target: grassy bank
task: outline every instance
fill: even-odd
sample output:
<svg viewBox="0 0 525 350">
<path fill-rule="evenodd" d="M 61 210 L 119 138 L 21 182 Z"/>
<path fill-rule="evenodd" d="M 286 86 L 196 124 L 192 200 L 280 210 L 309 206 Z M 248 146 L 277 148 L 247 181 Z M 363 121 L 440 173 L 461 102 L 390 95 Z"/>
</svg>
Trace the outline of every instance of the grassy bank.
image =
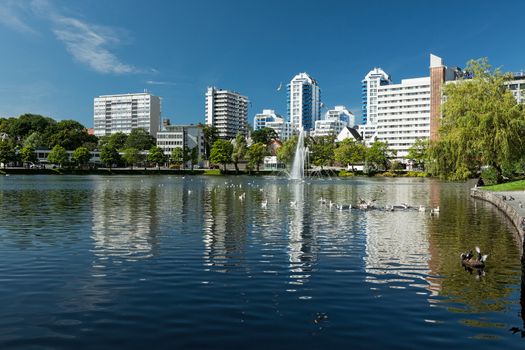
<svg viewBox="0 0 525 350">
<path fill-rule="evenodd" d="M 525 180 L 518 180 L 520 181 L 516 181 L 499 184 L 495 185 L 487 186 L 483 186 L 482 189 L 492 191 L 512 191 L 525 190 Z"/>
</svg>

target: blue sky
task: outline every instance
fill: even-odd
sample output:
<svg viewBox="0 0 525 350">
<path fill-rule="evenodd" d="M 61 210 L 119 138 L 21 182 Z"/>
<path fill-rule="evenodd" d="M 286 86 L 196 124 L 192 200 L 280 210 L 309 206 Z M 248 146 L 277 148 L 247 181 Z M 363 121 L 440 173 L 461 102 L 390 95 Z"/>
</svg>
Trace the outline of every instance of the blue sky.
<svg viewBox="0 0 525 350">
<path fill-rule="evenodd" d="M 320 83 L 323 103 L 329 107 L 342 104 L 358 114 L 360 109 L 360 81 L 369 70 L 377 66 L 388 72 L 397 83 L 402 79 L 428 75 L 429 53 L 440 55 L 448 66 L 463 66 L 471 58 L 488 57 L 491 64 L 507 71 L 525 70 L 525 28 L 519 14 L 525 13 L 525 1 L 415 1 L 342 1 L 269 0 L 259 1 L 223 0 L 219 1 L 117 0 L 54 1 L 48 0 L 0 0 L 0 117 L 6 117 L 29 113 L 41 114 L 58 119 L 76 119 L 89 128 L 93 123 L 93 97 L 106 94 L 149 91 L 162 98 L 162 114 L 177 124 L 204 122 L 204 95 L 207 85 L 236 91 L 249 97 L 252 103 L 248 120 L 266 107 L 286 116 L 286 90 L 275 91 L 281 82 L 286 83 L 298 72 L 307 72 Z"/>
</svg>

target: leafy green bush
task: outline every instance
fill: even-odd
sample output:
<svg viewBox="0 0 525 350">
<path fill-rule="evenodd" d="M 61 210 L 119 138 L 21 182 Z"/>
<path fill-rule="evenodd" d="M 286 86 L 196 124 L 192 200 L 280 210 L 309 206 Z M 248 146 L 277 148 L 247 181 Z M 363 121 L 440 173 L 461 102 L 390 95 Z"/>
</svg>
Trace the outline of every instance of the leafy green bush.
<svg viewBox="0 0 525 350">
<path fill-rule="evenodd" d="M 406 174 L 407 177 L 428 177 L 429 175 L 429 174 L 423 171 L 408 171 Z"/>
<path fill-rule="evenodd" d="M 220 169 L 212 169 L 210 170 L 206 170 L 204 171 L 204 175 L 221 175 L 221 173 Z"/>
<path fill-rule="evenodd" d="M 492 167 L 488 167 L 484 169 L 483 169 L 481 173 L 481 178 L 482 178 L 485 185 L 493 185 L 497 184 L 497 174 L 496 170 Z"/>
<path fill-rule="evenodd" d="M 341 170 L 338 174 L 338 176 L 343 177 L 350 177 L 355 176 L 354 172 L 349 171 L 345 170 Z"/>
<path fill-rule="evenodd" d="M 380 176 L 387 177 L 395 177 L 398 175 L 395 172 L 391 171 L 388 171 L 381 173 Z"/>
</svg>

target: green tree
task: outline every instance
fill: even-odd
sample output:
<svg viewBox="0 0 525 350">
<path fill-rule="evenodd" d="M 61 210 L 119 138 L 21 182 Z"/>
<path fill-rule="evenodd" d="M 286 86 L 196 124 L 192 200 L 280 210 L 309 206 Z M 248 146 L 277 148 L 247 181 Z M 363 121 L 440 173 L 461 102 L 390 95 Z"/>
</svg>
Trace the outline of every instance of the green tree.
<svg viewBox="0 0 525 350">
<path fill-rule="evenodd" d="M 406 158 L 412 160 L 416 164 L 418 168 L 423 168 L 424 170 L 424 165 L 427 160 L 428 156 L 429 141 L 425 139 L 417 139 L 415 143 L 409 148 Z"/>
<path fill-rule="evenodd" d="M 147 158 L 148 162 L 157 164 L 158 170 L 160 170 L 160 165 L 166 162 L 166 157 L 164 153 L 163 149 L 157 146 L 152 146 L 149 150 Z"/>
<path fill-rule="evenodd" d="M 74 150 L 82 145 L 92 139 L 88 134 L 86 129 L 83 125 L 76 121 L 72 120 L 64 120 L 59 122 L 50 129 L 47 130 L 47 132 L 52 134 L 49 137 L 49 146 L 53 147 L 58 144 L 67 150 Z"/>
<path fill-rule="evenodd" d="M 47 159 L 49 163 L 56 164 L 57 164 L 61 167 L 67 163 L 68 161 L 68 156 L 65 148 L 59 145 L 55 145 L 50 152 Z"/>
<path fill-rule="evenodd" d="M 29 135 L 34 132 L 46 133 L 50 130 L 52 130 L 56 123 L 53 119 L 39 115 L 29 114 L 23 114 L 17 118 L 13 118 L 9 123 L 8 129 L 4 131 L 14 140 L 20 141 L 25 139 Z"/>
<path fill-rule="evenodd" d="M 25 146 L 20 150 L 19 155 L 21 161 L 27 164 L 29 168 L 29 163 L 38 161 L 37 160 L 37 156 L 35 152 L 35 149 L 31 147 Z"/>
<path fill-rule="evenodd" d="M 354 164 L 364 162 L 366 152 L 366 148 L 361 142 L 357 142 L 352 139 L 344 139 L 334 151 L 334 157 L 336 161 L 342 165 L 350 165 L 353 171 Z"/>
<path fill-rule="evenodd" d="M 134 165 L 142 160 L 142 155 L 138 149 L 130 147 L 123 150 L 123 152 L 122 159 L 130 166 L 132 171 Z"/>
<path fill-rule="evenodd" d="M 265 127 L 264 128 L 256 130 L 251 133 L 251 136 L 253 143 L 261 143 L 267 146 L 272 139 L 276 139 L 278 136 L 275 130 L 271 128 Z"/>
<path fill-rule="evenodd" d="M 247 146 L 247 142 L 245 137 L 241 134 L 237 134 L 234 145 L 232 155 L 232 160 L 235 167 L 237 173 L 239 172 L 238 163 L 244 159 L 246 155 L 248 147 Z"/>
<path fill-rule="evenodd" d="M 261 143 L 254 143 L 248 148 L 246 156 L 247 156 L 248 162 L 251 168 L 256 167 L 256 171 L 259 172 L 260 164 L 264 163 L 264 159 L 269 153 L 267 149 L 265 144 Z"/>
<path fill-rule="evenodd" d="M 100 155 L 101 161 L 108 166 L 111 171 L 113 164 L 117 164 L 121 162 L 121 157 L 119 153 L 116 148 L 108 144 L 107 144 L 102 147 Z"/>
<path fill-rule="evenodd" d="M 432 142 L 430 153 L 432 160 L 432 174 L 452 179 L 463 180 L 478 172 L 483 165 L 492 166 L 496 171 L 497 183 L 502 181 L 503 168 L 507 165 L 519 161 L 525 150 L 525 116 L 522 108 L 503 83 L 510 77 L 501 73 L 499 69 L 492 69 L 486 58 L 468 61 L 466 70 L 472 73 L 473 79 L 461 81 L 456 84 L 447 84 L 442 91 L 445 97 L 438 141 Z"/>
<path fill-rule="evenodd" d="M 92 157 L 92 155 L 89 149 L 85 147 L 81 146 L 77 148 L 76 148 L 72 155 L 72 159 L 80 166 L 82 166 L 88 163 Z"/>
<path fill-rule="evenodd" d="M 47 148 L 48 142 L 43 133 L 39 131 L 34 131 L 25 138 L 23 142 L 24 147 L 30 147 L 34 149 L 45 148 Z"/>
<path fill-rule="evenodd" d="M 311 153 L 311 160 L 312 164 L 316 165 L 321 167 L 332 164 L 334 159 L 334 151 L 335 147 L 334 143 L 335 137 L 333 136 L 324 136 L 320 137 L 313 137 L 310 141 L 309 149 Z"/>
<path fill-rule="evenodd" d="M 205 124 L 200 124 L 198 125 L 202 128 L 204 141 L 205 151 L 205 155 L 206 159 L 209 159 L 211 155 L 211 149 L 216 141 L 219 139 L 218 129 L 214 126 Z"/>
<path fill-rule="evenodd" d="M 178 147 L 177 147 L 172 150 L 170 158 L 171 163 L 175 164 L 175 165 L 180 167 L 184 162 L 184 152 L 182 148 Z"/>
<path fill-rule="evenodd" d="M 194 170 L 194 166 L 198 163 L 199 159 L 199 155 L 198 148 L 197 146 L 192 148 L 189 155 L 190 159 L 189 159 L 192 171 Z"/>
<path fill-rule="evenodd" d="M 288 165 L 292 163 L 295 153 L 297 147 L 298 137 L 297 135 L 294 135 L 283 143 L 283 144 L 277 151 L 277 158 L 279 161 Z"/>
<path fill-rule="evenodd" d="M 109 143 L 118 150 L 124 149 L 128 139 L 128 135 L 122 132 L 116 132 L 118 133 L 111 134 L 109 137 Z"/>
<path fill-rule="evenodd" d="M 226 165 L 232 162 L 232 158 L 233 146 L 230 142 L 225 140 L 220 139 L 215 141 L 211 149 L 210 154 L 210 162 L 217 164 L 222 164 L 224 167 L 224 171 L 226 171 Z"/>
<path fill-rule="evenodd" d="M 0 139 L 0 162 L 3 163 L 5 169 L 8 163 L 16 160 L 15 144 L 10 140 L 8 139 L 3 139 L 5 140 Z"/>
<path fill-rule="evenodd" d="M 388 165 L 389 157 L 393 156 L 393 152 L 390 152 L 388 148 L 388 143 L 380 141 L 376 141 L 371 144 L 369 148 L 367 148 L 365 155 L 365 159 L 369 167 L 375 170 L 381 169 L 385 170 L 388 169 Z"/>
<path fill-rule="evenodd" d="M 153 147 L 156 143 L 155 138 L 148 133 L 145 129 L 137 128 L 132 130 L 130 134 L 129 134 L 125 143 L 125 148 L 135 148 L 139 150 L 148 150 Z"/>
</svg>

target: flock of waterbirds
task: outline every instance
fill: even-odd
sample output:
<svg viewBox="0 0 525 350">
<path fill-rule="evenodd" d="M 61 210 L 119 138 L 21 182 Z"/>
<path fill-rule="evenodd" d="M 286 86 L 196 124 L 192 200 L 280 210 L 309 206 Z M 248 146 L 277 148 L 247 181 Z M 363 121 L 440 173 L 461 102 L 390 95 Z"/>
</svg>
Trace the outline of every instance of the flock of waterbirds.
<svg viewBox="0 0 525 350">
<path fill-rule="evenodd" d="M 439 215 L 440 210 L 439 206 L 430 208 L 423 205 L 409 205 L 408 203 L 404 203 L 379 206 L 376 199 L 366 200 L 363 198 L 359 198 L 357 203 L 336 203 L 321 196 L 317 201 L 319 205 L 324 206 L 332 210 L 346 211 L 357 210 L 366 211 L 375 210 L 388 212 L 399 211 L 414 211 L 422 213 L 430 213 L 431 216 L 435 216 Z M 239 201 L 246 201 L 246 187 L 250 188 L 253 192 L 254 189 L 259 191 L 263 194 L 263 198 L 260 203 L 261 208 L 266 209 L 271 205 L 268 198 L 264 196 L 264 188 L 260 185 L 255 183 L 249 182 L 243 187 L 243 184 L 237 184 L 226 181 L 223 185 L 215 186 L 212 190 L 214 193 L 219 188 L 226 188 L 233 189 L 235 194 Z M 292 200 L 288 202 L 290 209 L 297 209 L 300 203 L 296 200 Z M 279 204 L 284 203 L 280 197 L 276 197 L 273 204 Z M 187 194 L 191 196 L 192 190 L 188 190 Z"/>
</svg>

